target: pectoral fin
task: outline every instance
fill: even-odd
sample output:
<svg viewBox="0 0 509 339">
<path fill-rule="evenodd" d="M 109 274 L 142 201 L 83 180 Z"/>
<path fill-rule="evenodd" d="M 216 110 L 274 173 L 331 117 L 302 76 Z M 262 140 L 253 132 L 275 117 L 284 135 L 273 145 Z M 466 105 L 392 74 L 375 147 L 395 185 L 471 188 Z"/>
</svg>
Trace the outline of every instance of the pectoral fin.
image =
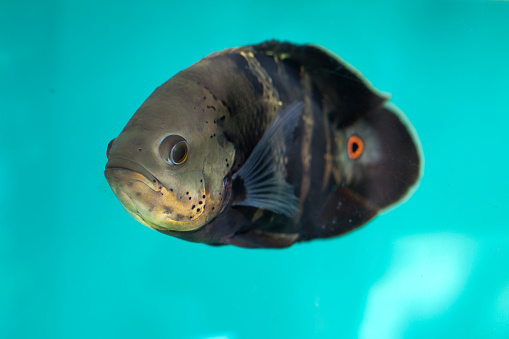
<svg viewBox="0 0 509 339">
<path fill-rule="evenodd" d="M 236 201 L 234 205 L 248 206 L 260 208 L 290 217 L 297 211 L 298 200 L 293 191 L 293 187 L 286 182 L 286 160 L 289 150 L 291 137 L 302 115 L 304 104 L 299 102 L 290 105 L 282 111 L 267 129 L 246 162 L 233 177 L 233 185 L 235 193 L 242 198 Z"/>
</svg>

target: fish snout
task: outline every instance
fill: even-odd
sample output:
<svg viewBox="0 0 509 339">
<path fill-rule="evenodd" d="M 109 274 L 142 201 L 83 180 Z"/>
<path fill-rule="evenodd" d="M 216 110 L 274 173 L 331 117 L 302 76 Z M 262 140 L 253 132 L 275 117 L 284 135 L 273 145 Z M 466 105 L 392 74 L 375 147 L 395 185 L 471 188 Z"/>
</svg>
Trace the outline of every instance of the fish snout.
<svg viewBox="0 0 509 339">
<path fill-rule="evenodd" d="M 190 197 L 190 192 L 178 192 L 172 188 L 168 189 L 154 177 L 148 178 L 144 175 L 133 170 L 122 168 L 112 168 L 107 166 L 105 170 L 105 176 L 114 193 L 126 211 L 138 221 L 148 227 L 157 230 L 164 230 L 183 231 L 194 230 L 204 225 L 200 217 L 204 212 L 204 200 L 196 202 Z"/>
</svg>

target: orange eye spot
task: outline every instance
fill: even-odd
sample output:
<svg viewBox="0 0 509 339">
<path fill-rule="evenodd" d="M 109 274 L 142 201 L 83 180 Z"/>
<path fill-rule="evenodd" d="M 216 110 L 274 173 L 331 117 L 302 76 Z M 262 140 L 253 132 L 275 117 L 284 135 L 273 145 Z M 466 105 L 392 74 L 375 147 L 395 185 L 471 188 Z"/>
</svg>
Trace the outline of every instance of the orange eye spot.
<svg viewBox="0 0 509 339">
<path fill-rule="evenodd" d="M 356 159 L 362 154 L 364 145 L 362 140 L 359 137 L 355 136 L 351 136 L 348 141 L 347 149 L 348 151 L 348 155 L 350 159 Z"/>
</svg>

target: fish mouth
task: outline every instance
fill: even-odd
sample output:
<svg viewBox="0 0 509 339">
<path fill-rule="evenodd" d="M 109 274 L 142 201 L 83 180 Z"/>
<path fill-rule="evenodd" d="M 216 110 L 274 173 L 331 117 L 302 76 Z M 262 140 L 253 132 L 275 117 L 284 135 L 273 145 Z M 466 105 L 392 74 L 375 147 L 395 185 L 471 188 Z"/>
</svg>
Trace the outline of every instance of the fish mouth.
<svg viewBox="0 0 509 339">
<path fill-rule="evenodd" d="M 134 198 L 132 194 L 129 194 L 134 186 L 140 186 L 140 184 L 156 192 L 156 187 L 153 182 L 135 171 L 123 168 L 107 168 L 104 173 L 107 180 L 115 195 L 125 209 L 131 216 L 144 225 L 153 229 L 159 229 L 158 225 L 144 218 L 141 212 L 138 208 Z M 134 196 L 138 195 L 142 192 L 134 192 Z"/>
<path fill-rule="evenodd" d="M 130 160 L 119 158 L 111 158 L 107 164 L 104 173 L 107 181 L 116 196 L 126 211 L 135 219 L 142 224 L 152 229 L 162 231 L 172 230 L 175 231 L 185 231 L 194 230 L 202 226 L 196 222 L 199 215 L 196 215 L 192 218 L 186 216 L 179 212 L 181 208 L 175 198 L 173 192 L 168 191 L 160 181 L 145 168 L 141 165 Z"/>
<path fill-rule="evenodd" d="M 108 174 L 114 173 L 118 170 L 123 170 L 132 172 L 140 174 L 144 179 L 138 178 L 136 179 L 145 183 L 149 187 L 156 191 L 160 185 L 159 181 L 143 166 L 133 161 L 127 159 L 115 157 L 108 160 L 105 169 L 105 175 L 108 180 Z M 158 186 L 155 185 L 158 184 Z"/>
</svg>

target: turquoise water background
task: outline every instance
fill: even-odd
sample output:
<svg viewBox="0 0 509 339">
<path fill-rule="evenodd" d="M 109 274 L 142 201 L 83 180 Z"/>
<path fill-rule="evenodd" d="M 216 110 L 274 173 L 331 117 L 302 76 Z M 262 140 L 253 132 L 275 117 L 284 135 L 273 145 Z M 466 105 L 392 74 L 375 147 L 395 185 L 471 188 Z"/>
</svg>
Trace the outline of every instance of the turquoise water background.
<svg viewBox="0 0 509 339">
<path fill-rule="evenodd" d="M 509 220 L 508 198 L 509 54 L 509 1 L 266 1 L 4 1 L 0 5 L 0 338 L 430 338 L 509 338 Z M 182 241 L 145 228 L 125 212 L 103 178 L 107 142 L 115 138 L 141 103 L 159 84 L 211 52 L 275 38 L 300 43 L 310 42 L 325 46 L 359 69 L 378 89 L 392 94 L 392 101 L 405 112 L 420 136 L 425 158 L 425 170 L 420 187 L 408 202 L 379 217 L 365 227 L 340 238 L 303 243 L 284 250 L 249 250 L 232 247 L 211 247 Z"/>
</svg>

